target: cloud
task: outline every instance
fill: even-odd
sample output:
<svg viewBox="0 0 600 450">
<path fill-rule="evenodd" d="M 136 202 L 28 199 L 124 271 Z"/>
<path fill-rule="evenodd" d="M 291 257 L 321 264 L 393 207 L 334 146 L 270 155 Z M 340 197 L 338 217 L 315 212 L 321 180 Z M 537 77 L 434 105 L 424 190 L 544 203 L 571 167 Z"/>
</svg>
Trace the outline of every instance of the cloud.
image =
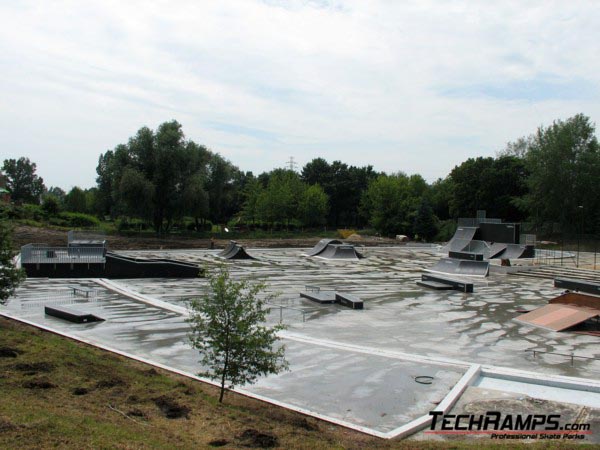
<svg viewBox="0 0 600 450">
<path fill-rule="evenodd" d="M 492 155 L 508 141 L 533 132 L 537 126 L 582 112 L 596 119 L 600 112 L 598 101 L 600 13 L 592 2 L 504 2 L 497 4 L 464 2 L 316 1 L 235 0 L 226 2 L 125 2 L 109 1 L 1 2 L 0 7 L 0 78 L 3 88 L 0 115 L 1 158 L 27 156 L 38 163 L 38 170 L 48 184 L 92 186 L 99 154 L 123 142 L 143 125 L 154 127 L 167 120 L 178 119 L 188 137 L 220 153 L 245 170 L 259 172 L 283 165 L 291 154 L 302 164 L 317 156 L 358 165 L 373 164 L 377 170 L 419 172 L 429 180 L 443 176 L 469 156 Z M 64 167 L 75 168 L 65 178 Z"/>
</svg>

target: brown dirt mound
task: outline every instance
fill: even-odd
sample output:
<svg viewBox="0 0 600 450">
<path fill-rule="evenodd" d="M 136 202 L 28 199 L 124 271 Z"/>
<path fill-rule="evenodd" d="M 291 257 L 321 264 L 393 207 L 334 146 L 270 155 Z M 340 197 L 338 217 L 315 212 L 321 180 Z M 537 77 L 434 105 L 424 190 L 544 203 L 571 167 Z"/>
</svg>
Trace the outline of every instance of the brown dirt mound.
<svg viewBox="0 0 600 450">
<path fill-rule="evenodd" d="M 238 438 L 243 446 L 247 447 L 256 448 L 271 448 L 279 446 L 279 442 L 278 438 L 274 435 L 267 433 L 263 433 L 258 431 L 254 429 L 246 429 Z"/>
<path fill-rule="evenodd" d="M 36 389 L 43 390 L 56 388 L 57 386 L 49 381 L 49 380 L 45 378 L 41 378 L 39 379 L 31 380 L 24 382 L 22 386 L 27 389 Z"/>
<path fill-rule="evenodd" d="M 14 369 L 21 372 L 25 372 L 30 375 L 42 372 L 47 373 L 52 371 L 56 367 L 52 364 L 47 362 L 35 362 L 33 363 L 20 363 L 15 365 Z"/>
<path fill-rule="evenodd" d="M 19 350 L 14 348 L 6 347 L 1 347 L 0 350 L 0 357 L 11 358 L 15 358 L 21 353 L 23 353 Z"/>
<path fill-rule="evenodd" d="M 157 407 L 162 411 L 166 418 L 172 419 L 183 418 L 188 418 L 191 411 L 189 407 L 180 404 L 174 399 L 166 396 L 162 396 L 153 400 Z"/>
</svg>

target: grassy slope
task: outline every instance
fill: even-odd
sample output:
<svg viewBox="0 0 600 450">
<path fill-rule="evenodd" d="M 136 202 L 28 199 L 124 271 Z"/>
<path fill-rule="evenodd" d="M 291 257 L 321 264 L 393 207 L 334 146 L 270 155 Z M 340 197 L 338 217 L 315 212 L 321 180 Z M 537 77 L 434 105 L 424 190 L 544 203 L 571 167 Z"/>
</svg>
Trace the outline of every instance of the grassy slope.
<svg viewBox="0 0 600 450">
<path fill-rule="evenodd" d="M 244 447 L 258 442 L 243 437 L 244 430 L 252 430 L 276 436 L 281 448 L 442 448 L 443 444 L 421 443 L 407 441 L 391 442 L 374 438 L 235 394 L 226 395 L 226 404 L 218 405 L 216 388 L 79 343 L 16 322 L 0 319 L 0 349 L 13 349 L 19 352 L 18 357 L 0 357 L 0 448 L 206 448 L 212 440 L 227 440 L 226 448 Z M 169 419 L 156 403 L 164 404 L 170 401 L 190 410 L 188 417 Z M 72 392 L 77 388 L 87 389 L 87 394 L 76 395 Z M 465 448 L 464 443 L 452 442 L 452 448 Z M 39 388 L 48 382 L 56 387 Z M 474 444 L 471 448 L 482 448 L 481 444 Z M 37 383 L 37 388 L 31 388 L 31 382 Z"/>
</svg>

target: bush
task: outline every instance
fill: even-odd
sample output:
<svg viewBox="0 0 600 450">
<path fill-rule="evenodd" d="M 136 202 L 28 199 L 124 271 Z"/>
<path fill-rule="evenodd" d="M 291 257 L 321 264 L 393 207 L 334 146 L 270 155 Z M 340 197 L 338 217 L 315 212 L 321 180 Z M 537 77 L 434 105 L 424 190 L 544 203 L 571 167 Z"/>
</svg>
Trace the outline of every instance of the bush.
<svg viewBox="0 0 600 450">
<path fill-rule="evenodd" d="M 350 236 L 354 234 L 356 234 L 356 230 L 352 229 L 338 229 L 337 232 L 339 236 L 343 239 L 347 239 Z"/>
<path fill-rule="evenodd" d="M 28 219 L 38 221 L 43 220 L 45 214 L 43 210 L 39 205 L 29 204 L 25 204 L 17 208 L 18 218 L 23 219 Z"/>
<path fill-rule="evenodd" d="M 456 220 L 448 219 L 450 220 L 441 221 L 439 226 L 439 230 L 434 240 L 438 242 L 445 242 L 450 240 L 456 231 L 457 225 Z"/>
<path fill-rule="evenodd" d="M 80 213 L 67 212 L 63 212 L 58 215 L 59 219 L 60 219 L 66 223 L 62 226 L 79 227 L 100 227 L 100 220 L 94 216 L 88 214 Z"/>
</svg>

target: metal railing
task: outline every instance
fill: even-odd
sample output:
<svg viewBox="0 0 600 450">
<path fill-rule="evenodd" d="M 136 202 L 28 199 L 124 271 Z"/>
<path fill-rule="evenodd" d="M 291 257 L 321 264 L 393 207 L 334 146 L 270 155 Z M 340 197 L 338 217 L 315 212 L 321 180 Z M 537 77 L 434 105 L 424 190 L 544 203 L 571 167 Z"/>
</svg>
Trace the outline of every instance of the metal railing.
<svg viewBox="0 0 600 450">
<path fill-rule="evenodd" d="M 105 254 L 105 247 L 101 246 L 95 247 L 60 247 L 46 246 L 38 244 L 27 244 L 21 248 L 21 264 L 44 264 L 67 263 L 73 263 L 77 264 L 84 263 L 103 263 L 106 261 Z"/>
<path fill-rule="evenodd" d="M 589 360 L 600 361 L 600 358 L 576 355 L 572 353 L 568 354 L 563 353 L 551 352 L 541 350 L 531 349 L 524 350 L 533 353 L 533 356 L 535 359 L 537 354 L 546 354 L 551 355 L 564 356 L 570 358 L 570 365 L 574 367 L 574 362 L 575 358 Z"/>
<path fill-rule="evenodd" d="M 106 234 L 102 231 L 85 231 L 71 230 L 67 232 L 68 243 L 76 241 L 91 241 L 104 242 L 106 239 Z"/>
<path fill-rule="evenodd" d="M 488 218 L 458 218 L 457 222 L 458 226 L 467 227 L 476 227 L 482 223 L 493 223 L 498 224 L 502 223 L 502 219 Z"/>
</svg>

